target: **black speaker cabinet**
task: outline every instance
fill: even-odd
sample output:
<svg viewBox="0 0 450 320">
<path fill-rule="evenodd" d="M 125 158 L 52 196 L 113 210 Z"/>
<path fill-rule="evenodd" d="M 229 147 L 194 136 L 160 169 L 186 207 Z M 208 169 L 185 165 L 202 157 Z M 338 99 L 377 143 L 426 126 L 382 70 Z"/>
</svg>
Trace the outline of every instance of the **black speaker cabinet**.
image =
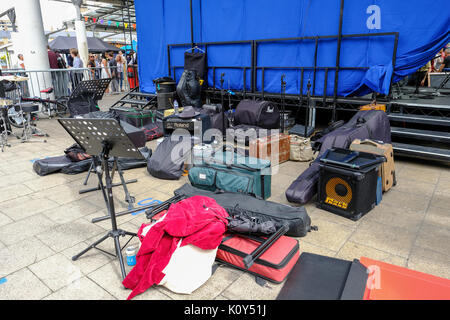
<svg viewBox="0 0 450 320">
<path fill-rule="evenodd" d="M 378 172 L 381 164 L 384 160 L 383 157 L 341 149 L 337 150 L 331 149 L 329 155 L 330 161 L 328 162 L 326 157 L 321 159 L 319 176 L 318 193 L 316 205 L 320 208 L 356 221 L 375 207 L 377 198 L 377 192 Z"/>
</svg>

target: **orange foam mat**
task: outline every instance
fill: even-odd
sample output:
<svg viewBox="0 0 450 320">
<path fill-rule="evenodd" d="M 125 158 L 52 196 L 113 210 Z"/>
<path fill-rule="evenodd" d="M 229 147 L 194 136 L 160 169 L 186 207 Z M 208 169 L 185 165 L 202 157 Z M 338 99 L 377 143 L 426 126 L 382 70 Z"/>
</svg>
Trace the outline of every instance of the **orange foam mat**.
<svg viewBox="0 0 450 320">
<path fill-rule="evenodd" d="M 401 267 L 364 257 L 359 260 L 370 271 L 364 296 L 364 300 L 450 300 L 450 280 Z"/>
</svg>

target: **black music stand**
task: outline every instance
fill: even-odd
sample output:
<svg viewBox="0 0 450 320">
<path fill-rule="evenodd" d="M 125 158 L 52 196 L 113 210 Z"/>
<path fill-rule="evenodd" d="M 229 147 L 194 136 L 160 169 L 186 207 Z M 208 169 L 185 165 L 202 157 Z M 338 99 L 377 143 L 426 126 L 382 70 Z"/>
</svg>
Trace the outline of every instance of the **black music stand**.
<svg viewBox="0 0 450 320">
<path fill-rule="evenodd" d="M 108 163 L 109 156 L 116 157 L 125 157 L 137 159 L 144 158 L 139 151 L 116 120 L 112 119 L 58 119 L 58 121 L 79 145 L 89 154 L 93 156 L 97 156 L 101 159 L 105 173 L 108 214 L 111 220 L 112 228 L 107 234 L 76 255 L 72 257 L 74 261 L 93 248 L 94 248 L 118 258 L 123 280 L 126 276 L 122 253 L 123 248 L 127 245 L 136 234 L 126 231 L 117 228 L 116 216 L 112 188 L 112 180 Z M 114 238 L 116 255 L 95 247 L 110 237 Z M 131 237 L 123 247 L 120 246 L 119 236 L 129 235 Z"/>
</svg>

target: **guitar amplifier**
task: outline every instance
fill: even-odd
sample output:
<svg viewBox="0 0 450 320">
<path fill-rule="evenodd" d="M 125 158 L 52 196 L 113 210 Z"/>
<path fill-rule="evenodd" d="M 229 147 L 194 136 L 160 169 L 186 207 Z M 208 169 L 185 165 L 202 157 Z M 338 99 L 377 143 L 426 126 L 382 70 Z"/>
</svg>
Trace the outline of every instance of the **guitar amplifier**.
<svg viewBox="0 0 450 320">
<path fill-rule="evenodd" d="M 200 114 L 196 116 L 191 118 L 181 118 L 176 115 L 172 115 L 164 118 L 163 121 L 163 127 L 164 135 L 167 136 L 171 135 L 175 130 L 179 129 L 183 129 L 188 131 L 192 135 L 201 133 L 202 137 L 207 130 L 211 128 L 211 124 L 210 117 L 204 114 Z"/>
<path fill-rule="evenodd" d="M 345 217 L 355 221 L 359 219 L 373 208 L 374 208 L 377 202 L 378 174 L 381 164 L 386 161 L 385 157 L 367 153 L 359 152 L 343 149 L 336 148 L 327 150 L 327 151 L 320 160 L 320 167 L 317 202 L 317 207 Z"/>
</svg>

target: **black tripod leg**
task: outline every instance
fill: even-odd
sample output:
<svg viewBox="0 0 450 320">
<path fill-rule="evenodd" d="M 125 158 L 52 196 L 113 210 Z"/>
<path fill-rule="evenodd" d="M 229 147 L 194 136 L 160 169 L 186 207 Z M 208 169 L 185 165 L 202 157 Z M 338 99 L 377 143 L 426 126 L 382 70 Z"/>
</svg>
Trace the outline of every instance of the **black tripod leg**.
<svg viewBox="0 0 450 320">
<path fill-rule="evenodd" d="M 76 255 L 72 257 L 72 260 L 75 261 L 84 254 L 90 250 L 94 248 L 99 244 L 111 236 L 110 235 L 109 233 L 107 234 L 98 240 L 82 251 Z"/>
<path fill-rule="evenodd" d="M 116 253 L 117 257 L 118 257 L 121 270 L 122 278 L 125 279 L 126 275 L 126 273 L 123 258 L 119 239 L 119 235 L 115 235 L 117 236 L 114 236 L 115 245 Z"/>
<path fill-rule="evenodd" d="M 121 168 L 117 161 L 117 158 L 114 158 L 114 162 L 121 181 L 125 194 L 125 200 L 128 204 L 128 209 L 130 210 L 134 208 L 134 206 L 135 198 L 131 196 L 126 185 L 127 184 L 123 176 L 123 173 Z"/>
<path fill-rule="evenodd" d="M 84 182 L 83 185 L 87 185 L 87 183 L 89 179 L 91 173 L 94 168 L 94 159 L 92 159 L 90 167 L 88 171 L 88 173 Z"/>
</svg>

